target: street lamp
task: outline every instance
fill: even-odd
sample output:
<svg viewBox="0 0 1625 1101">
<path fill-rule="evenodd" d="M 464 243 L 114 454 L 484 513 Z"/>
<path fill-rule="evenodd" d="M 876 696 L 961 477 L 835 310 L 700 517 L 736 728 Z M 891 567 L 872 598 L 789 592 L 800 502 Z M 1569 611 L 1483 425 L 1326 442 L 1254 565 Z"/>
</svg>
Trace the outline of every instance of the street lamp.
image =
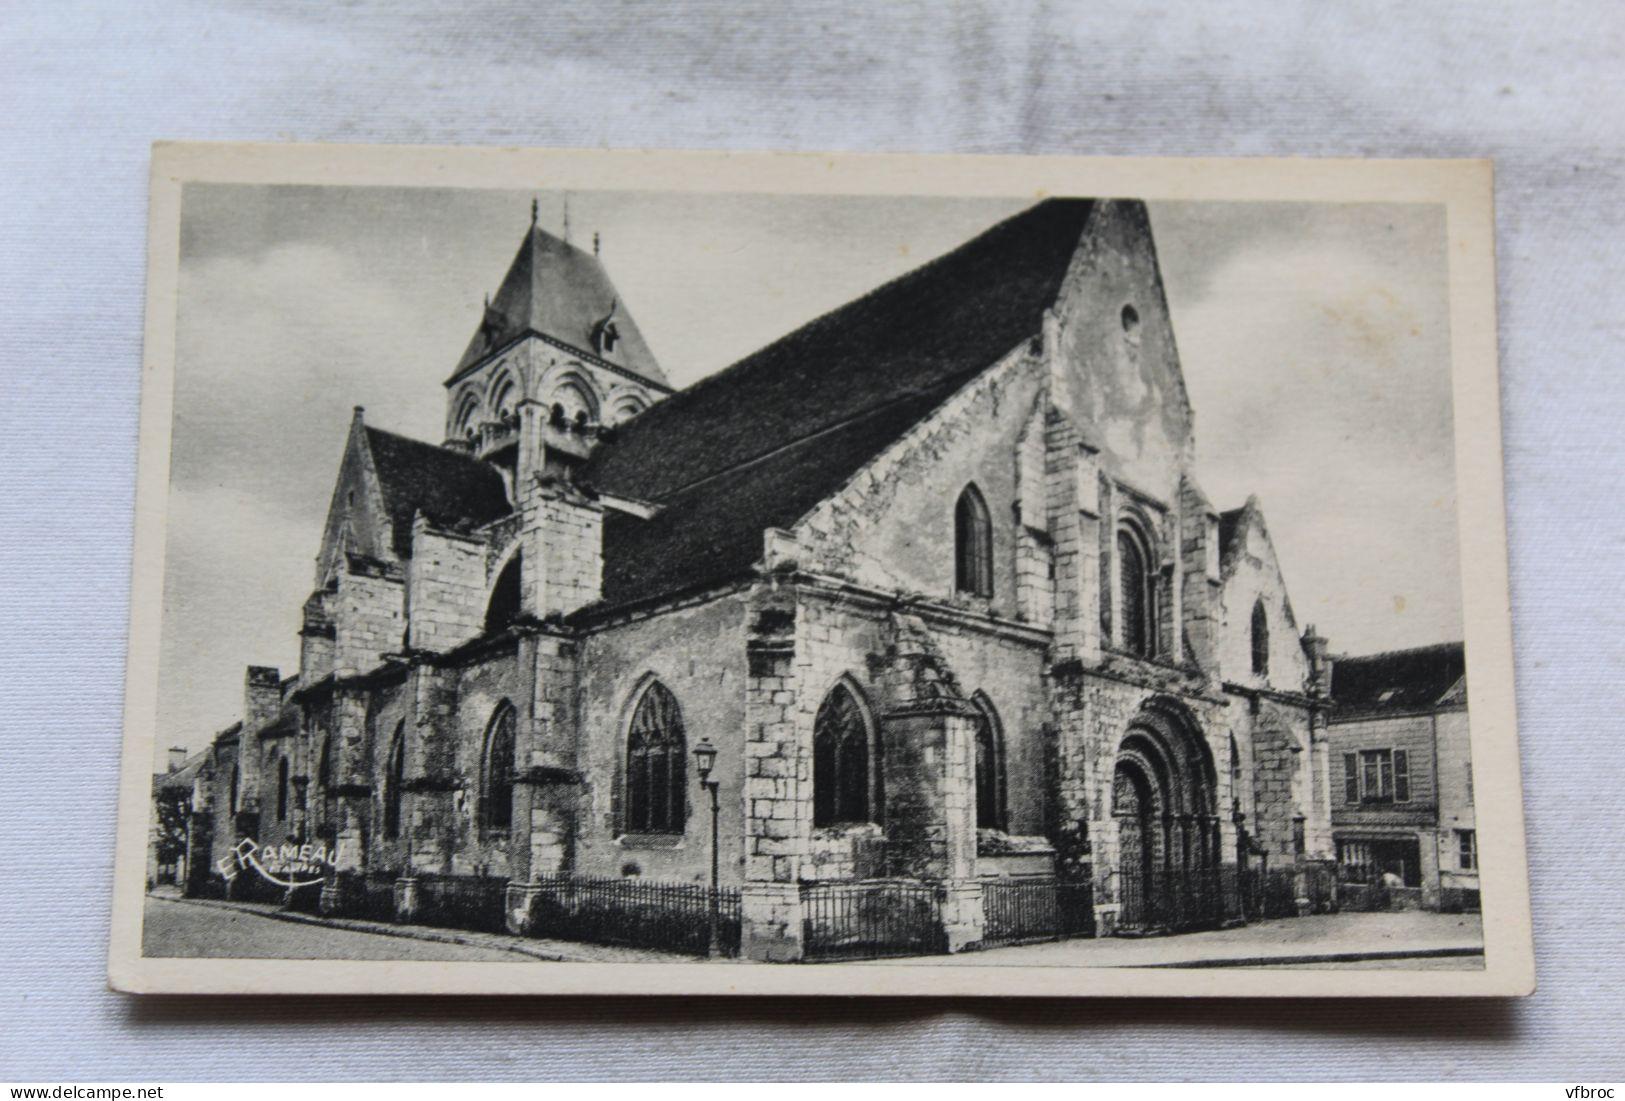
<svg viewBox="0 0 1625 1101">
<path fill-rule="evenodd" d="M 719 920 L 719 807 L 718 789 L 719 782 L 710 778 L 718 753 L 717 748 L 705 737 L 695 746 L 693 752 L 701 786 L 708 790 L 710 798 L 711 822 L 711 879 L 709 905 L 709 938 L 708 955 L 713 958 L 721 955 Z"/>
</svg>

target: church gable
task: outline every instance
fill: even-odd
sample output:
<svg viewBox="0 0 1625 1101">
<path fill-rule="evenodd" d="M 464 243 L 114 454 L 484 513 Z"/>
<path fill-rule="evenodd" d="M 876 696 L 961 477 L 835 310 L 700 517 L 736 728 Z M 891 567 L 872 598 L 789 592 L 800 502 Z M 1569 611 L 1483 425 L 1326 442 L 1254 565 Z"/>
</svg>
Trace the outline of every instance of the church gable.
<svg viewBox="0 0 1625 1101">
<path fill-rule="evenodd" d="M 745 571 L 762 556 L 762 531 L 792 526 L 971 381 L 1037 336 L 1069 266 L 1093 202 L 1071 199 L 1043 202 L 993 227 L 964 245 L 787 335 L 741 361 L 648 409 L 595 450 L 582 472 L 582 480 L 603 492 L 655 504 L 662 510 L 653 520 L 614 515 L 606 522 L 605 599 L 610 603 L 647 598 Z"/>
<path fill-rule="evenodd" d="M 1278 561 L 1256 498 L 1250 498 L 1243 508 L 1220 514 L 1221 622 L 1218 651 L 1221 678 L 1232 683 L 1266 685 L 1288 691 L 1305 691 L 1311 671 Z"/>
<path fill-rule="evenodd" d="M 1018 595 L 1018 562 L 1033 536 L 1020 519 L 1025 513 L 1043 523 L 1042 450 L 1037 455 L 1038 474 L 1020 461 L 1036 413 L 1042 422 L 1044 372 L 1041 360 L 1023 345 L 950 397 L 809 512 L 793 529 L 812 568 L 879 587 L 924 594 L 939 601 L 957 601 L 1010 618 L 1027 618 L 1034 610 Z M 1023 491 L 1037 494 L 1036 505 L 1021 502 Z"/>
<path fill-rule="evenodd" d="M 325 523 L 318 561 L 316 585 L 318 589 L 327 587 L 344 567 L 347 554 L 380 561 L 396 560 L 389 517 L 367 441 L 367 429 L 362 420 L 362 410 L 358 407 L 355 412 Z"/>
<path fill-rule="evenodd" d="M 1101 460 L 1106 472 L 1152 494 L 1171 497 L 1181 470 L 1191 462 L 1192 419 L 1146 209 L 1141 202 L 1113 200 L 1095 204 L 1055 306 L 1061 325 L 1054 391 L 1055 404 L 1102 444 Z"/>
</svg>

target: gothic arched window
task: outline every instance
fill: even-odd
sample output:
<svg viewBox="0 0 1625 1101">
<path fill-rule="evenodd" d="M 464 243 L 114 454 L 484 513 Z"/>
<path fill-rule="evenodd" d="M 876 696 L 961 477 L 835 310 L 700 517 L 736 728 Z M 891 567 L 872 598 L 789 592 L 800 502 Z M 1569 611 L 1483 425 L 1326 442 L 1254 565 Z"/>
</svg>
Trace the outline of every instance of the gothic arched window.
<svg viewBox="0 0 1625 1101">
<path fill-rule="evenodd" d="M 845 684 L 837 684 L 826 696 L 814 719 L 814 825 L 822 827 L 845 823 L 876 821 L 879 799 L 877 762 L 872 751 L 872 728 L 864 708 L 851 688 Z"/>
<path fill-rule="evenodd" d="M 398 724 L 391 743 L 387 764 L 384 788 L 384 819 L 383 826 L 385 837 L 393 839 L 400 835 L 404 777 L 405 725 L 404 720 Z"/>
<path fill-rule="evenodd" d="M 663 684 L 654 680 L 644 691 L 633 714 L 627 742 L 627 831 L 633 833 L 682 833 L 686 819 L 686 743 L 680 710 L 674 696 Z"/>
<path fill-rule="evenodd" d="M 958 500 L 955 511 L 955 543 L 956 591 L 986 598 L 993 594 L 992 551 L 992 535 L 988 509 L 982 496 L 975 486 L 966 486 Z"/>
<path fill-rule="evenodd" d="M 1155 613 L 1150 558 L 1145 543 L 1134 529 L 1124 526 L 1118 530 L 1116 539 L 1119 636 L 1123 648 L 1130 653 L 1146 657 L 1153 656 L 1155 649 Z"/>
<path fill-rule="evenodd" d="M 240 768 L 234 762 L 231 775 L 229 798 L 229 805 L 231 813 L 235 814 L 238 810 L 240 781 Z"/>
<path fill-rule="evenodd" d="M 281 822 L 286 820 L 288 809 L 289 783 L 289 763 L 286 757 L 282 757 L 279 762 L 277 788 L 277 820 Z"/>
<path fill-rule="evenodd" d="M 481 824 L 484 829 L 494 832 L 507 832 L 511 827 L 514 784 L 516 714 L 511 704 L 501 703 L 488 728 L 482 772 Z"/>
<path fill-rule="evenodd" d="M 1005 830 L 1005 783 L 1002 729 L 995 710 L 986 696 L 978 694 L 974 701 L 978 711 L 975 747 L 976 822 L 978 828 Z"/>
<path fill-rule="evenodd" d="M 1267 613 L 1262 598 L 1254 604 L 1251 620 L 1251 664 L 1253 674 L 1261 676 L 1267 675 L 1269 670 L 1269 629 Z"/>
</svg>

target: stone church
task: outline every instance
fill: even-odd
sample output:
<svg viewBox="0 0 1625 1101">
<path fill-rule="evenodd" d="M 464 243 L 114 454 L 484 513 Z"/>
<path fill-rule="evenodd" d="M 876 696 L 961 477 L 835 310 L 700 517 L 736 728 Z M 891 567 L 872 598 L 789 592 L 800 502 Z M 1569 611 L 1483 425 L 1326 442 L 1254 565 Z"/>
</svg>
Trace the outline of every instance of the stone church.
<svg viewBox="0 0 1625 1101">
<path fill-rule="evenodd" d="M 599 257 L 532 225 L 445 386 L 445 438 L 410 440 L 353 415 L 303 616 L 298 671 L 248 667 L 242 721 L 216 737 L 194 790 L 193 877 L 218 876 L 235 844 L 321 843 L 334 864 L 322 906 L 343 911 L 346 884 L 374 876 L 502 882 L 509 926 L 524 930 L 531 895 L 562 877 L 708 886 L 713 871 L 711 794 L 716 796 L 716 876 L 737 901 L 742 954 L 767 961 L 804 958 L 816 891 L 833 883 L 928 885 L 944 951 L 991 942 L 996 884 L 1051 883 L 1086 888 L 1089 932 L 1165 932 L 1240 917 L 1222 898 L 1246 868 L 1303 869 L 1331 857 L 1326 641 L 1296 622 L 1257 501 L 1222 513 L 1203 495 L 1194 468 L 1193 425 L 1147 211 L 1135 200 L 1047 200 L 683 390 L 673 390 Z M 694 749 L 716 752 L 704 786 Z"/>
</svg>

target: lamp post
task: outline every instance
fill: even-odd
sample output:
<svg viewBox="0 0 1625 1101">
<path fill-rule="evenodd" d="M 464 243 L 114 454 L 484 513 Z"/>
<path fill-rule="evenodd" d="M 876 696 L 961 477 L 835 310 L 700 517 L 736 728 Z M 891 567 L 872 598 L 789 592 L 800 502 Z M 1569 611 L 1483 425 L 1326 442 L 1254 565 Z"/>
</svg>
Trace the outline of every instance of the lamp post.
<svg viewBox="0 0 1625 1101">
<path fill-rule="evenodd" d="M 721 954 L 719 922 L 719 800 L 718 793 L 719 781 L 710 779 L 718 753 L 717 748 L 706 738 L 702 738 L 693 751 L 700 784 L 709 791 L 711 818 L 711 876 L 709 902 L 709 937 L 708 956 L 715 958 Z"/>
</svg>

